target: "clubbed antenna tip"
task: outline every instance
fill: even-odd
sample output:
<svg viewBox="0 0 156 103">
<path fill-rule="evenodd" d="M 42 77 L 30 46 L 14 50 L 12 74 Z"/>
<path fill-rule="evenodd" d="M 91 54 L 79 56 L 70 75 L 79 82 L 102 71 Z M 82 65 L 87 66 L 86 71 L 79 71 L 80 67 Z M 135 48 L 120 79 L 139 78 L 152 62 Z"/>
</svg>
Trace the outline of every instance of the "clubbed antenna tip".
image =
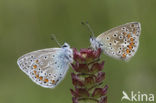
<svg viewBox="0 0 156 103">
<path fill-rule="evenodd" d="M 89 31 L 91 32 L 92 36 L 93 37 L 94 37 L 94 33 L 93 30 L 89 24 L 88 21 L 84 22 L 82 20 L 81 24 L 84 25 L 86 25 Z"/>
</svg>

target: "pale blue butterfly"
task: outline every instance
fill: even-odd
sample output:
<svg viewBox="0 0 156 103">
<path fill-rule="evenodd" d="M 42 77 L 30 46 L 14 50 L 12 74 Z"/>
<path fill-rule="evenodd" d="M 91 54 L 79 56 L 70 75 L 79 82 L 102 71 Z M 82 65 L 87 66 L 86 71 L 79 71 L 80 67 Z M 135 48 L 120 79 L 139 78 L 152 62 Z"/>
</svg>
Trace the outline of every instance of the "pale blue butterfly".
<svg viewBox="0 0 156 103">
<path fill-rule="evenodd" d="M 94 49 L 96 49 L 101 48 L 104 53 L 105 54 L 111 57 L 116 59 L 123 60 L 127 61 L 131 59 L 130 58 L 134 56 L 138 49 L 139 43 L 139 39 L 141 32 L 141 24 L 138 22 L 132 22 L 128 23 L 118 26 L 107 31 L 102 33 L 97 37 L 95 37 L 93 32 L 89 24 L 87 22 L 86 24 L 91 32 L 92 34 L 92 36 L 90 38 L 91 47 Z"/>
<path fill-rule="evenodd" d="M 41 86 L 47 88 L 52 88 L 56 87 L 65 76 L 71 62 L 72 64 L 73 60 L 73 52 L 69 45 L 70 44 L 64 43 L 64 45 L 60 48 L 51 48 L 34 51 L 26 54 L 20 57 L 17 61 L 17 63 L 22 71 L 29 76 L 32 81 Z"/>
</svg>

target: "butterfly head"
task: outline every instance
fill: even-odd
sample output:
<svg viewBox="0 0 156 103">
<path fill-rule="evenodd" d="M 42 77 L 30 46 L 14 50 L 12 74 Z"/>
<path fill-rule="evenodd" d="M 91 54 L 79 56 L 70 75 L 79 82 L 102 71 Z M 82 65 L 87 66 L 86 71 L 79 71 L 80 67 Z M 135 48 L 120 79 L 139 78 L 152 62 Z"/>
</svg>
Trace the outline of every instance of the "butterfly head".
<svg viewBox="0 0 156 103">
<path fill-rule="evenodd" d="M 96 39 L 95 37 L 91 36 L 90 39 L 91 47 L 96 50 L 99 48 L 100 48 L 100 44 Z"/>
<path fill-rule="evenodd" d="M 68 43 L 64 43 L 62 46 L 62 48 L 67 49 L 65 48 L 70 48 L 70 45 Z"/>
<path fill-rule="evenodd" d="M 64 48 L 65 56 L 68 62 L 72 63 L 73 61 L 73 50 L 71 49 L 69 44 L 68 43 L 64 43 L 62 46 L 63 50 Z"/>
</svg>

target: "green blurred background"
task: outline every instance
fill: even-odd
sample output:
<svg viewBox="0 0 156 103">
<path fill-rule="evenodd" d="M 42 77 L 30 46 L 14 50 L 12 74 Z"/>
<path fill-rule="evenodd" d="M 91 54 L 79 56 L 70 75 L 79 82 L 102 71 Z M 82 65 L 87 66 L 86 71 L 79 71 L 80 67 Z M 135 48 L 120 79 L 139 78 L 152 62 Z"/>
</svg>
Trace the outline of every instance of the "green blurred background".
<svg viewBox="0 0 156 103">
<path fill-rule="evenodd" d="M 105 60 L 105 65 L 104 70 L 106 73 L 106 78 L 105 83 L 109 85 L 108 98 L 108 103 L 121 103 L 122 92 L 124 89 L 129 95 L 131 91 L 145 93 L 151 93 L 156 94 L 156 25 L 156 0 L 0 0 L 0 103 L 72 103 L 71 96 L 69 89 L 72 88 L 71 78 L 70 74 L 73 70 L 70 68 L 64 80 L 54 89 L 49 89 L 43 88 L 37 85 L 30 80 L 19 68 L 16 63 L 18 57 L 28 52 L 40 49 L 56 47 L 57 45 L 55 42 L 50 40 L 50 34 L 55 34 L 57 38 L 61 43 L 68 42 L 71 46 L 79 49 L 88 47 L 90 45 L 89 40 L 89 36 L 90 34 L 86 28 L 79 23 L 88 20 L 90 24 L 95 32 L 96 36 L 105 31 L 113 27 L 129 22 L 133 21 L 137 21 L 141 22 L 142 26 L 142 32 L 140 38 L 140 45 L 138 50 L 136 54 L 130 61 L 126 63 L 122 61 L 115 60 L 107 56 L 103 55 L 101 59 Z M 127 101 L 123 101 L 123 103 L 128 103 Z"/>
</svg>

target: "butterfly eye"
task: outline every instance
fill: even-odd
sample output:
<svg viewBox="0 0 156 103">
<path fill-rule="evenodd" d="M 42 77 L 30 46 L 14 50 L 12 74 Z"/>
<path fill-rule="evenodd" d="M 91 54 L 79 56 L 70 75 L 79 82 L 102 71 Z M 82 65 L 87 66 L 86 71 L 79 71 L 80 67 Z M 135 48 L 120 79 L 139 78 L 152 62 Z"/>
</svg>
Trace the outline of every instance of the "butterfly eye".
<svg viewBox="0 0 156 103">
<path fill-rule="evenodd" d="M 70 48 L 69 44 L 68 43 L 64 43 L 62 47 L 63 48 L 69 47 Z"/>
<path fill-rule="evenodd" d="M 91 38 L 93 42 L 94 39 L 95 38 Z"/>
<path fill-rule="evenodd" d="M 63 48 L 67 47 L 67 45 L 63 45 Z"/>
<path fill-rule="evenodd" d="M 99 43 L 99 47 L 103 46 L 103 44 Z"/>
<path fill-rule="evenodd" d="M 91 36 L 90 35 L 90 40 L 93 41 L 95 39 Z"/>
</svg>

